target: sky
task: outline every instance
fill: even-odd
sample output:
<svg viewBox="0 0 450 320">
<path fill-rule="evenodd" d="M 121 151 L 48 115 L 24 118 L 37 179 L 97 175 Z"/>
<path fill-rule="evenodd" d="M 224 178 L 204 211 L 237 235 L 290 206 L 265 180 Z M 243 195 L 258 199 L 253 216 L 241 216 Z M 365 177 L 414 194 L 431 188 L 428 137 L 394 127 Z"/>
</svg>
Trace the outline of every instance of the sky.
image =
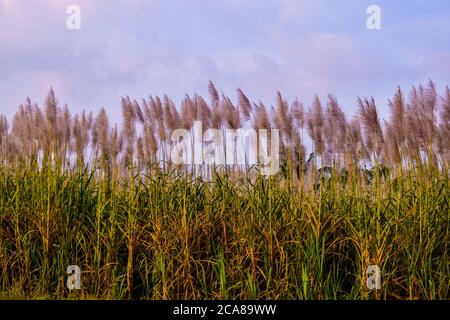
<svg viewBox="0 0 450 320">
<path fill-rule="evenodd" d="M 392 97 L 398 84 L 407 92 L 412 86 L 427 82 L 428 77 L 435 81 L 440 92 L 449 83 L 450 69 L 450 2 L 446 0 L 175 0 L 168 1 L 148 0 L 0 0 L 0 112 L 11 118 L 26 97 L 42 105 L 49 88 L 53 87 L 61 105 L 67 103 L 74 113 L 84 109 L 96 111 L 105 106 L 113 122 L 120 122 L 120 97 L 127 95 L 138 100 L 153 95 L 167 94 L 178 104 L 184 95 L 197 93 L 207 95 L 208 81 L 212 80 L 218 89 L 235 100 L 237 87 L 241 88 L 252 101 L 262 101 L 269 105 L 274 104 L 278 89 L 290 102 L 296 97 L 308 107 L 317 93 L 324 100 L 329 92 L 334 94 L 348 115 L 356 113 L 356 98 L 374 96 L 382 116 L 388 116 L 387 99 Z M 368 18 L 367 7 L 374 4 L 381 8 L 381 30 L 368 30 L 366 23 Z M 78 5 L 81 11 L 81 30 L 69 30 L 65 24 L 70 15 L 66 12 L 69 5 Z"/>
</svg>

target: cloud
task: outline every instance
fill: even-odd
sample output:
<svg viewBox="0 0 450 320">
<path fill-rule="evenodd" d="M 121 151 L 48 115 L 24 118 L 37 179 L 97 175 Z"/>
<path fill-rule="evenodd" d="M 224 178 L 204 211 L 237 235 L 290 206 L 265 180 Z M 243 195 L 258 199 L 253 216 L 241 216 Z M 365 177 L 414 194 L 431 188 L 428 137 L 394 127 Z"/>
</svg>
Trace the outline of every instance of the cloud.
<svg viewBox="0 0 450 320">
<path fill-rule="evenodd" d="M 239 85 L 253 100 L 261 99 L 271 104 L 279 88 L 289 99 L 297 96 L 308 105 L 314 94 L 335 93 L 348 108 L 352 108 L 357 95 L 376 95 L 383 101 L 390 95 L 398 84 L 406 87 L 430 76 L 438 81 L 446 81 L 449 69 L 448 61 L 450 46 L 446 41 L 449 32 L 432 22 L 450 20 L 444 9 L 446 2 L 439 6 L 434 2 L 427 13 L 423 14 L 417 1 L 406 8 L 419 7 L 414 11 L 404 11 L 405 1 L 381 3 L 385 19 L 382 31 L 370 32 L 365 27 L 365 2 L 353 0 L 339 5 L 334 1 L 279 0 L 220 1 L 194 0 L 176 1 L 118 0 L 113 2 L 105 0 L 43 0 L 32 2 L 25 0 L 0 0 L 0 112 L 10 116 L 27 95 L 42 103 L 49 86 L 54 85 L 57 94 L 75 110 L 98 108 L 103 105 L 120 115 L 120 96 L 128 94 L 137 98 L 166 93 L 178 100 L 186 93 L 207 94 L 207 80 L 213 80 L 219 89 L 232 96 Z M 82 30 L 73 32 L 66 29 L 66 7 L 73 3 L 80 5 L 82 12 Z M 407 25 L 421 26 L 413 29 Z"/>
<path fill-rule="evenodd" d="M 310 21 L 320 16 L 325 15 L 328 7 L 326 1 L 320 0 L 311 1 L 307 0 L 279 0 L 279 10 L 278 14 L 282 19 L 300 21 Z"/>
</svg>

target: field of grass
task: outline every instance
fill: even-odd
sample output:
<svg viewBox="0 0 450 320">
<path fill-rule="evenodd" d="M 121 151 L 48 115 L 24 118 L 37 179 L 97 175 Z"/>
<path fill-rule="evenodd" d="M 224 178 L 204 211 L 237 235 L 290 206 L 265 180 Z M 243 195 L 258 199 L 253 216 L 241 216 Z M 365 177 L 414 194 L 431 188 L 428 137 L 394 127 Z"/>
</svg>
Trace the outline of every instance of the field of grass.
<svg viewBox="0 0 450 320">
<path fill-rule="evenodd" d="M 259 175 L 255 168 L 210 167 L 207 175 L 195 175 L 192 170 L 161 162 L 161 153 L 141 146 L 151 144 L 148 128 L 158 137 L 162 136 L 158 123 L 146 126 L 147 117 L 124 101 L 123 141 L 115 152 L 116 127 L 111 129 L 101 114 L 85 128 L 90 133 L 84 136 L 82 130 L 85 117 L 71 116 L 58 108 L 52 95 L 46 102 L 46 113 L 39 115 L 38 107 L 22 107 L 10 130 L 0 130 L 0 211 L 0 298 L 9 299 L 293 299 L 450 299 L 450 193 L 448 165 L 450 121 L 445 119 L 449 94 L 447 98 L 442 98 L 441 124 L 423 114 L 413 111 L 402 101 L 400 118 L 382 128 L 369 100 L 361 101 L 360 122 L 364 124 L 362 134 L 355 134 L 355 121 L 343 123 L 331 134 L 318 118 L 322 112 L 316 102 L 303 116 L 313 142 L 314 153 L 307 162 L 303 149 L 290 147 L 288 120 L 295 124 L 298 105 L 283 110 L 282 96 L 269 123 L 282 126 L 284 160 L 279 174 L 267 177 Z M 66 286 L 68 265 L 78 265 L 81 269 L 82 289 L 69 292 Z M 381 289 L 368 290 L 366 269 L 372 264 L 381 268 Z M 249 105 L 252 124 L 261 123 L 261 106 Z M 414 121 L 431 130 L 414 134 L 407 121 Z M 429 104 L 431 82 L 418 101 Z M 212 87 L 212 109 L 227 99 L 217 97 Z M 245 117 L 245 96 L 240 92 L 238 109 Z M 323 118 L 341 116 L 330 111 L 331 98 Z M 142 118 L 142 133 L 135 129 L 135 122 Z M 398 132 L 399 123 L 392 123 L 400 120 L 408 129 Z M 334 156 L 327 166 L 327 149 Z M 88 147 L 95 151 L 84 159 Z M 433 116 L 439 103 L 436 97 Z M 165 146 L 159 141 L 157 151 Z"/>
</svg>

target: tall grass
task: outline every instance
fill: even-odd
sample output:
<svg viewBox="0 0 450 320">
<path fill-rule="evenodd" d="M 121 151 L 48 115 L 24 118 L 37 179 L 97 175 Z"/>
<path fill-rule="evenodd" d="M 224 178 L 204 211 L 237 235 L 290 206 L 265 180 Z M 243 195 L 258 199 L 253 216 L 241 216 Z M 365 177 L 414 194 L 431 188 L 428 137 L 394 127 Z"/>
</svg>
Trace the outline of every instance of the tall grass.
<svg viewBox="0 0 450 320">
<path fill-rule="evenodd" d="M 358 99 L 358 116 L 349 122 L 334 96 L 329 96 L 325 109 L 317 96 L 307 111 L 297 99 L 290 105 L 278 92 L 276 105 L 268 109 L 263 103 L 253 104 L 239 89 L 237 106 L 209 83 L 210 103 L 200 96 L 186 97 L 179 108 L 167 97 L 153 97 L 140 103 L 127 97 L 122 99 L 123 119 L 122 132 L 115 126 L 111 127 L 104 109 L 96 116 L 86 112 L 72 116 L 67 106 L 61 109 L 51 89 L 43 111 L 28 98 L 14 118 L 10 129 L 4 116 L 0 119 L 0 298 L 149 299 L 448 299 L 450 276 L 449 243 L 450 219 L 448 166 L 450 151 L 450 94 L 448 89 L 439 97 L 431 80 L 426 87 L 413 88 L 407 103 L 400 88 L 389 103 L 393 117 L 384 123 L 379 119 L 374 99 Z M 257 166 L 190 166 L 181 167 L 170 162 L 170 132 L 179 126 L 191 130 L 194 120 L 201 119 L 204 126 L 222 129 L 249 126 L 259 129 L 280 129 L 282 167 L 277 175 L 265 177 L 259 175 Z M 69 292 L 65 285 L 67 265 L 79 265 L 82 271 L 82 290 Z M 368 265 L 378 265 L 381 269 L 381 290 L 369 290 L 366 285 Z M 304 131 L 311 136 L 313 152 L 307 158 Z"/>
</svg>

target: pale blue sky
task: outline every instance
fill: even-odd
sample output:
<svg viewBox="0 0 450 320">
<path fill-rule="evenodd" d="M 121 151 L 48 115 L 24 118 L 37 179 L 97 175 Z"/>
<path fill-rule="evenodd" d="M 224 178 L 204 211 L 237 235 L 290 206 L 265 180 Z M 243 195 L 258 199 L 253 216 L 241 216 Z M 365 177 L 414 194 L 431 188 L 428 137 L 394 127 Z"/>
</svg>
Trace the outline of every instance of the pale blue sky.
<svg viewBox="0 0 450 320">
<path fill-rule="evenodd" d="M 61 103 L 67 102 L 72 110 L 79 111 L 83 109 L 97 110 L 104 105 L 115 122 L 120 122 L 120 96 L 127 95 L 137 98 L 166 93 L 177 102 L 187 93 L 207 94 L 208 80 L 212 80 L 219 90 L 234 98 L 236 86 L 242 88 L 252 101 L 262 100 L 269 105 L 274 102 L 276 91 L 280 90 L 289 100 L 297 96 L 308 107 L 316 93 L 324 99 L 327 93 L 334 93 L 348 114 L 353 114 L 356 107 L 356 97 L 374 95 L 383 115 L 387 114 L 386 101 L 393 93 L 398 84 L 406 91 L 413 85 L 426 82 L 429 77 L 435 80 L 440 90 L 449 82 L 450 68 L 450 2 L 446 0 L 277 0 L 174 0 L 168 1 L 142 0 L 0 0 L 0 112 L 11 117 L 21 102 L 29 95 L 34 102 L 42 103 L 49 88 L 53 86 Z M 66 9 L 69 4 L 77 4 L 81 7 L 82 28 L 78 32 L 66 29 Z M 372 4 L 378 4 L 382 10 L 382 30 L 371 31 L 366 28 L 366 8 Z"/>
</svg>

